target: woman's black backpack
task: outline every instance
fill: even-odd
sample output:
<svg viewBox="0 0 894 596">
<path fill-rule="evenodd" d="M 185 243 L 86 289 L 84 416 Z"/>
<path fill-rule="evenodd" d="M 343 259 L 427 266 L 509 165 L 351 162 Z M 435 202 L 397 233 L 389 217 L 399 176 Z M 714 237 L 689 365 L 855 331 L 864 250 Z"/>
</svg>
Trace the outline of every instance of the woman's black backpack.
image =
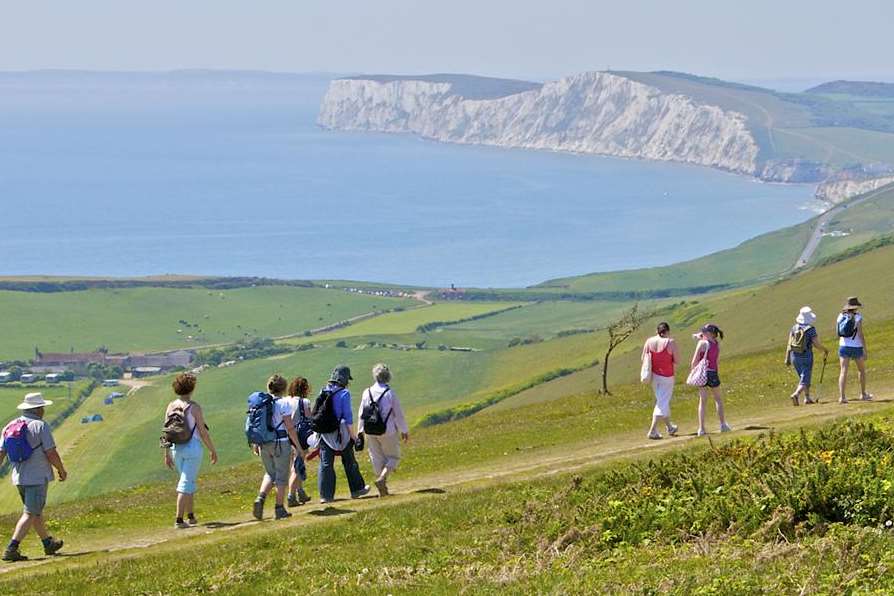
<svg viewBox="0 0 894 596">
<path fill-rule="evenodd" d="M 324 388 L 317 397 L 311 414 L 310 425 L 313 431 L 322 434 L 335 432 L 340 429 L 340 424 L 335 414 L 333 399 L 338 393 L 342 391 L 342 388 L 332 390 Z"/>
<path fill-rule="evenodd" d="M 367 391 L 369 395 L 369 403 L 365 406 L 361 415 L 361 419 L 363 420 L 364 432 L 370 435 L 384 435 L 387 431 L 387 423 L 393 411 L 393 407 L 388 413 L 388 415 L 383 418 L 379 403 L 384 396 L 391 390 L 387 387 L 377 399 L 373 399 L 372 388 L 368 388 Z"/>
</svg>

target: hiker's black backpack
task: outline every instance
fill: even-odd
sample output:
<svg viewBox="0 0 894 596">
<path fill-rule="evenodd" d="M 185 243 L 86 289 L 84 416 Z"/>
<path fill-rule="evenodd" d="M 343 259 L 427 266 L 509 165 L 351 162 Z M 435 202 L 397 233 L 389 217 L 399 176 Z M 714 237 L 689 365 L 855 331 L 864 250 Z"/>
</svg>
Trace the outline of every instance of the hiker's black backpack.
<svg viewBox="0 0 894 596">
<path fill-rule="evenodd" d="M 190 403 L 184 406 L 179 405 L 175 407 L 167 414 L 163 427 L 160 439 L 160 443 L 162 447 L 169 447 L 172 445 L 176 445 L 188 443 L 192 438 L 195 428 L 190 428 L 187 417 L 187 412 L 191 405 Z"/>
<path fill-rule="evenodd" d="M 839 337 L 852 339 L 856 337 L 857 333 L 857 324 L 856 315 L 849 313 L 844 313 L 842 317 L 838 320 L 837 329 L 838 335 Z"/>
<path fill-rule="evenodd" d="M 381 409 L 379 403 L 384 396 L 391 390 L 387 387 L 377 399 L 373 399 L 372 387 L 367 389 L 369 396 L 369 402 L 363 409 L 361 416 L 363 422 L 364 432 L 370 435 L 384 435 L 387 431 L 387 424 L 390 417 L 393 412 L 393 408 L 389 410 L 388 415 L 383 418 Z"/>
<path fill-rule="evenodd" d="M 333 401 L 336 395 L 343 390 L 340 388 L 333 390 L 324 388 L 317 397 L 311 414 L 310 425 L 313 431 L 317 433 L 330 433 L 339 430 L 340 424 L 335 414 Z"/>
</svg>

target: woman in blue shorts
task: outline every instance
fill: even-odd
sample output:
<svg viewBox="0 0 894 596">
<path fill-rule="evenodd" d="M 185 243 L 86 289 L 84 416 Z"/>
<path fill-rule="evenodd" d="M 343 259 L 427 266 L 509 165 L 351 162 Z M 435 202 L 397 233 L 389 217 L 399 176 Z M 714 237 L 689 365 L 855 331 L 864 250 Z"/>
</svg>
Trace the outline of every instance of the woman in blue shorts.
<svg viewBox="0 0 894 596">
<path fill-rule="evenodd" d="M 196 386 L 196 377 L 188 373 L 181 373 L 173 380 L 172 387 L 177 397 L 167 406 L 166 419 L 176 410 L 182 412 L 190 430 L 190 438 L 186 443 L 174 444 L 164 450 L 164 461 L 166 466 L 177 471 L 180 475 L 177 487 L 177 499 L 175 529 L 184 529 L 198 524 L 194 513 L 194 497 L 197 487 L 197 478 L 204 454 L 203 445 L 209 450 L 211 464 L 216 464 L 218 458 L 200 405 L 191 399 Z"/>
<path fill-rule="evenodd" d="M 847 376 L 850 362 L 853 361 L 857 367 L 859 380 L 861 388 L 861 400 L 867 401 L 872 399 L 872 395 L 867 392 L 866 387 L 865 360 L 869 357 L 863 330 L 863 316 L 858 312 L 863 306 L 857 297 L 849 297 L 837 319 L 837 326 L 839 334 L 839 350 L 840 366 L 839 389 L 839 403 L 847 404 L 846 392 Z"/>
</svg>

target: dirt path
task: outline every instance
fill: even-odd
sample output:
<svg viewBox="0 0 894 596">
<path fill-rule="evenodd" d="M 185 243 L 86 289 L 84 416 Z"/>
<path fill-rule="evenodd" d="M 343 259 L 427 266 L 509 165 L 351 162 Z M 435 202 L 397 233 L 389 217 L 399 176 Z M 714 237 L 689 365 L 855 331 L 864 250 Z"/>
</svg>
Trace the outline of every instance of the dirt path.
<svg viewBox="0 0 894 596">
<path fill-rule="evenodd" d="M 116 536 L 105 536 L 76 545 L 80 550 L 66 552 L 67 556 L 38 558 L 25 563 L 0 565 L 0 574 L 14 570 L 22 572 L 32 568 L 36 571 L 49 565 L 71 567 L 101 560 L 134 558 L 148 553 L 197 547 L 197 541 L 215 543 L 231 539 L 229 532 L 248 533 L 272 529 L 268 524 L 275 524 L 275 529 L 296 528 L 315 523 L 324 523 L 333 518 L 344 518 L 359 512 L 400 505 L 442 494 L 471 490 L 538 477 L 557 475 L 591 468 L 608 462 L 659 454 L 707 441 L 692 434 L 650 442 L 639 433 L 628 432 L 541 452 L 513 453 L 480 467 L 450 472 L 448 476 L 432 474 L 394 483 L 395 496 L 387 499 L 367 498 L 354 501 L 338 499 L 333 506 L 306 506 L 298 510 L 290 520 L 274 522 L 269 519 L 259 522 L 250 518 L 247 512 L 225 519 L 207 523 L 191 530 L 158 529 L 134 538 L 131 530 Z M 736 421 L 736 433 L 711 435 L 710 441 L 725 441 L 772 430 L 779 430 L 893 408 L 894 400 L 881 399 L 873 402 L 852 402 L 847 407 L 828 401 L 815 406 L 790 407 L 776 406 L 762 413 L 746 416 Z M 68 537 L 74 548 L 76 537 Z"/>
</svg>

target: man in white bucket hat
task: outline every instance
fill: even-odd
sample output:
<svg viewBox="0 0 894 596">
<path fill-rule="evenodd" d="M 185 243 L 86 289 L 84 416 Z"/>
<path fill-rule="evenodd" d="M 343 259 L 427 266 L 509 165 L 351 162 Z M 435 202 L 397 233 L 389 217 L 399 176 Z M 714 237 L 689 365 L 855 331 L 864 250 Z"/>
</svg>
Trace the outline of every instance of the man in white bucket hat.
<svg viewBox="0 0 894 596">
<path fill-rule="evenodd" d="M 53 467 L 58 474 L 60 481 L 64 481 L 68 476 L 57 450 L 48 424 L 43 420 L 45 408 L 54 402 L 44 399 L 41 393 L 29 393 L 17 407 L 22 412 L 20 416 L 9 423 L 3 430 L 0 448 L 0 465 L 8 458 L 12 467 L 12 481 L 18 490 L 23 504 L 23 513 L 17 524 L 11 540 L 1 558 L 5 561 L 20 561 L 28 558 L 19 552 L 19 545 L 33 526 L 40 538 L 46 555 L 53 555 L 63 547 L 63 541 L 52 538 L 47 529 L 43 512 L 47 496 L 48 483 L 54 479 Z"/>
</svg>

